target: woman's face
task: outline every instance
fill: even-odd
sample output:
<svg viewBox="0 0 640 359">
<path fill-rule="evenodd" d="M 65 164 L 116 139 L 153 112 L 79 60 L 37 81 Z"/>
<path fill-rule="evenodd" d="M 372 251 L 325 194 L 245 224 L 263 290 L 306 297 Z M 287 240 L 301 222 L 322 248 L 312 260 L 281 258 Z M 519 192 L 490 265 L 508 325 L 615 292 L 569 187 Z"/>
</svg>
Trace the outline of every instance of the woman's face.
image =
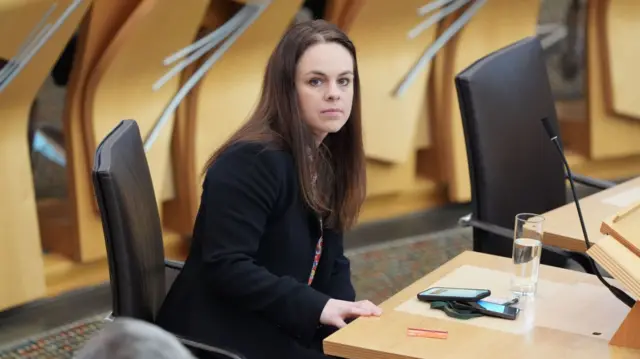
<svg viewBox="0 0 640 359">
<path fill-rule="evenodd" d="M 296 71 L 296 88 L 303 119 L 312 131 L 318 144 L 330 133 L 338 132 L 345 124 L 351 113 L 353 98 L 354 63 L 351 55 L 348 50 L 338 43 L 319 43 L 308 48 L 299 60 Z"/>
</svg>

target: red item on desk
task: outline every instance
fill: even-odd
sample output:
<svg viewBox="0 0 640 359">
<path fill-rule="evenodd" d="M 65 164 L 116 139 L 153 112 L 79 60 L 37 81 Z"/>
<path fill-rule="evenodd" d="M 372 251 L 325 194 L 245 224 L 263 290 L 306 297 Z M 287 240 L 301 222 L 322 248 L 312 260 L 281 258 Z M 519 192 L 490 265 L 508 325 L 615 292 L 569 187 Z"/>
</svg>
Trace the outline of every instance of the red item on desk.
<svg viewBox="0 0 640 359">
<path fill-rule="evenodd" d="M 447 331 L 432 330 L 417 328 L 407 328 L 407 336 L 413 337 L 417 337 L 437 339 L 447 339 L 448 335 Z"/>
</svg>

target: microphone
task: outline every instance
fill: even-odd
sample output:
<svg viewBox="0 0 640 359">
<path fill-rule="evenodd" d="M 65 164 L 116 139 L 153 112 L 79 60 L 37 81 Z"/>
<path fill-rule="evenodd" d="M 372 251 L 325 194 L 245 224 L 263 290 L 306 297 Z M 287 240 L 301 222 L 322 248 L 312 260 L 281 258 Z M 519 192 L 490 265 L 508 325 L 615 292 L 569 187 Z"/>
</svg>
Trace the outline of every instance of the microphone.
<svg viewBox="0 0 640 359">
<path fill-rule="evenodd" d="M 570 184 L 573 199 L 576 206 L 587 250 L 591 247 L 581 209 L 579 201 L 575 190 L 575 186 L 571 170 L 557 135 L 547 117 L 541 119 L 543 125 L 551 141 L 555 146 L 559 153 L 567 173 Z M 589 261 L 595 274 L 602 284 L 610 290 L 612 294 L 629 307 L 633 307 L 635 305 L 636 301 L 622 290 L 612 285 L 602 277 L 593 259 L 587 255 Z"/>
</svg>

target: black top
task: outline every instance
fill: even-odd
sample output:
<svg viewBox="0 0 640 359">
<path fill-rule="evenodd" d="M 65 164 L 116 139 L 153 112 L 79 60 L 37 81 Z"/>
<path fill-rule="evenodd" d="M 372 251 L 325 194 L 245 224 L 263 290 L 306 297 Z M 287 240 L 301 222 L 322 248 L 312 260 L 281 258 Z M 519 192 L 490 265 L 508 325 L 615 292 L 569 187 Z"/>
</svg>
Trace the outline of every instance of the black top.
<svg viewBox="0 0 640 359">
<path fill-rule="evenodd" d="M 302 196 L 292 155 L 286 151 L 270 149 L 256 143 L 239 143 L 232 146 L 221 155 L 206 173 L 200 207 L 196 219 L 191 250 L 182 271 L 174 283 L 158 315 L 158 324 L 170 331 L 243 354 L 247 359 L 270 358 L 325 358 L 320 352 L 322 338 L 335 329 L 319 326 L 319 319 L 326 302 L 331 298 L 354 301 L 355 294 L 350 278 L 350 263 L 344 255 L 342 234 L 325 228 L 323 252 L 312 285 L 307 285 L 314 257 L 316 244 L 321 232 L 318 218 L 306 205 Z"/>
</svg>

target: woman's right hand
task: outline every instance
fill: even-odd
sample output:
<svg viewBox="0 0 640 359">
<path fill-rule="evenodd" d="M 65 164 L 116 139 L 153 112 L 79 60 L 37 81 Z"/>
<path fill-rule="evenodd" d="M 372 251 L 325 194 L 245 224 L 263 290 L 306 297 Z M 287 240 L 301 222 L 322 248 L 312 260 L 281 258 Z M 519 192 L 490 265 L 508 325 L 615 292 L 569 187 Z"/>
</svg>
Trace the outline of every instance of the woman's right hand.
<svg viewBox="0 0 640 359">
<path fill-rule="evenodd" d="M 346 326 L 345 319 L 354 318 L 362 316 L 379 316 L 383 313 L 381 309 L 370 301 L 366 300 L 354 302 L 332 299 L 330 299 L 325 306 L 321 314 L 320 319 L 321 324 L 333 326 L 339 328 Z"/>
</svg>

